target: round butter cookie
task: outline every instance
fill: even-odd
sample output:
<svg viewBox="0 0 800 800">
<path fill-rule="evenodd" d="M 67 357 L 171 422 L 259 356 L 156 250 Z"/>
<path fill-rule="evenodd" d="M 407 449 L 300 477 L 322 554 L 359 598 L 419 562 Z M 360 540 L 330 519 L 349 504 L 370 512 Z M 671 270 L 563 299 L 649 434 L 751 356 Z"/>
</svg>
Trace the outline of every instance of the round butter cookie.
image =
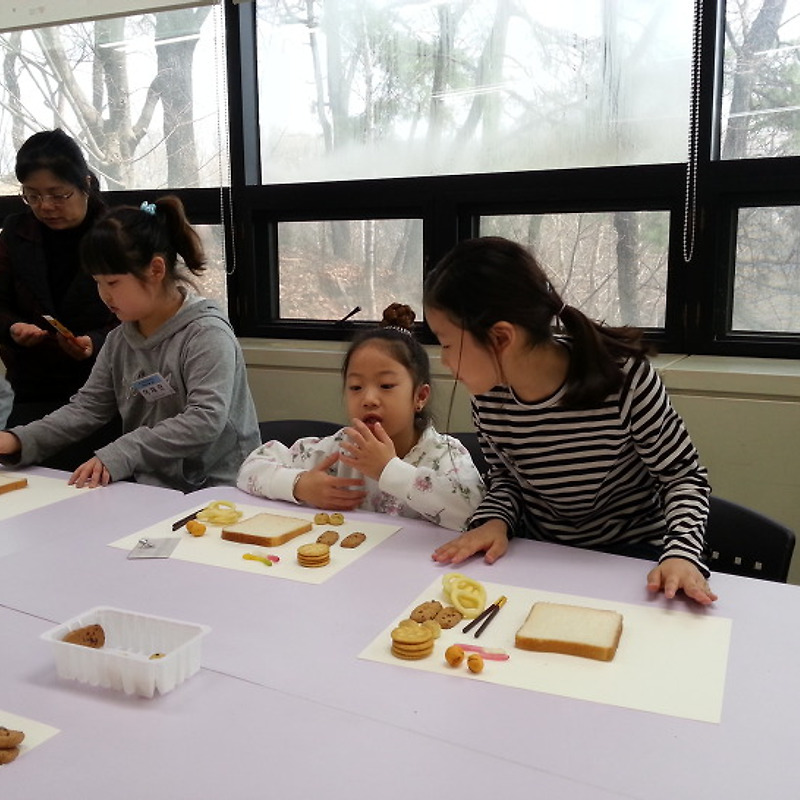
<svg viewBox="0 0 800 800">
<path fill-rule="evenodd" d="M 321 567 L 327 565 L 330 561 L 330 547 L 326 544 L 317 542 L 302 545 L 298 547 L 297 554 L 297 559 L 300 566 L 307 567 Z"/>
</svg>

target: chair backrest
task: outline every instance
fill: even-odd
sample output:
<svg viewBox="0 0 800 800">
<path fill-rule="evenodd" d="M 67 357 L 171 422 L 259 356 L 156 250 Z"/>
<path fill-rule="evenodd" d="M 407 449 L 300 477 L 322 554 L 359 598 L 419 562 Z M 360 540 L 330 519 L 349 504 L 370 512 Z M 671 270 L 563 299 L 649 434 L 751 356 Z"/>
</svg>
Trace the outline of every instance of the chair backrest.
<svg viewBox="0 0 800 800">
<path fill-rule="evenodd" d="M 485 475 L 488 470 L 488 465 L 482 452 L 479 443 L 476 432 L 453 432 L 449 434 L 459 440 L 466 448 L 469 452 L 476 467 L 481 475 Z"/>
<path fill-rule="evenodd" d="M 753 510 L 713 495 L 710 499 L 710 509 L 706 534 L 708 566 L 714 571 L 786 583 L 795 545 L 795 535 L 790 529 L 780 523 Z"/>
<path fill-rule="evenodd" d="M 288 446 L 292 445 L 299 439 L 307 437 L 317 437 L 321 438 L 332 435 L 341 429 L 342 425 L 333 422 L 318 420 L 294 419 L 260 421 L 259 428 L 262 442 L 277 440 Z"/>
</svg>

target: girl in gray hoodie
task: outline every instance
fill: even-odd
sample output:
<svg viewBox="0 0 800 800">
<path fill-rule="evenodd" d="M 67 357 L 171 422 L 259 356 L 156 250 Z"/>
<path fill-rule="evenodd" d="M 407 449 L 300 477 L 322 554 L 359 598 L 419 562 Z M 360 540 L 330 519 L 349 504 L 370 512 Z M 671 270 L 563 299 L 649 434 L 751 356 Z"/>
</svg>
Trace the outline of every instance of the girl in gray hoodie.
<svg viewBox="0 0 800 800">
<path fill-rule="evenodd" d="M 101 449 L 71 475 L 69 482 L 78 486 L 98 486 L 126 478 L 189 492 L 212 485 L 235 484 L 238 467 L 260 441 L 254 404 L 249 390 L 242 352 L 227 317 L 213 302 L 194 294 L 179 272 L 178 256 L 194 276 L 204 270 L 204 254 L 199 237 L 189 224 L 181 201 L 173 195 L 140 206 L 111 209 L 84 238 L 81 249 L 83 265 L 95 279 L 101 298 L 123 324 L 111 332 L 85 385 L 67 404 L 41 420 L 0 433 L 0 457 L 21 465 L 35 463 L 101 427 L 119 410 L 123 424 L 123 435 Z"/>
</svg>

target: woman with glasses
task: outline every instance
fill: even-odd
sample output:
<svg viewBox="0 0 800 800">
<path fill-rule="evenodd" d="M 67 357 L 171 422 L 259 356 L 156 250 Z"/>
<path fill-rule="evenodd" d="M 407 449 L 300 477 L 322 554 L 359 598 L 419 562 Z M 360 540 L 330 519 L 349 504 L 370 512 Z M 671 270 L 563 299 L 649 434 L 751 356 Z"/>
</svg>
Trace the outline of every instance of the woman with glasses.
<svg viewBox="0 0 800 800">
<path fill-rule="evenodd" d="M 80 268 L 79 241 L 105 208 L 96 175 L 90 170 L 78 144 L 60 129 L 35 133 L 23 143 L 17 154 L 15 170 L 26 211 L 5 218 L 0 235 L 0 354 L 16 398 L 8 425 L 25 424 L 63 405 L 84 384 L 106 336 L 118 322 L 99 297 L 94 280 Z M 47 319 L 51 317 L 63 326 L 61 333 Z M 68 468 L 73 460 L 68 458 L 65 464 L 52 465 Z"/>
</svg>

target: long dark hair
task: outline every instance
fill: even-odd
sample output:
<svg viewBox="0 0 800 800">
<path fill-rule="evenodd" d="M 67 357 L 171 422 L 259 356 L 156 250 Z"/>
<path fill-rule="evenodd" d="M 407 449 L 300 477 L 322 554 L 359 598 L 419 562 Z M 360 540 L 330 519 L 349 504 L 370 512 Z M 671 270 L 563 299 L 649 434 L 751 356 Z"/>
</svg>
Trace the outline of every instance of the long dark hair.
<svg viewBox="0 0 800 800">
<path fill-rule="evenodd" d="M 595 406 L 607 396 L 621 387 L 623 381 L 622 362 L 627 357 L 642 357 L 648 349 L 642 340 L 642 331 L 628 327 L 612 327 L 593 321 L 576 308 L 565 304 L 534 256 L 521 245 L 501 237 L 482 237 L 461 242 L 445 255 L 426 279 L 424 289 L 424 306 L 444 312 L 452 322 L 468 332 L 483 346 L 489 347 L 491 328 L 499 321 L 511 322 L 526 331 L 532 346 L 551 341 L 554 336 L 554 319 L 558 318 L 571 340 L 571 354 L 563 405 L 570 408 L 585 408 Z"/>
<path fill-rule="evenodd" d="M 417 314 L 407 305 L 392 302 L 384 311 L 382 319 L 378 327 L 364 331 L 354 338 L 345 355 L 342 366 L 342 378 L 346 380 L 350 362 L 355 352 L 365 344 L 378 342 L 384 347 L 391 357 L 405 368 L 411 376 L 415 390 L 425 384 L 431 385 L 430 362 L 426 351 L 411 331 Z M 417 431 L 424 431 L 431 422 L 430 401 L 420 410 L 415 412 L 414 424 Z"/>
<path fill-rule="evenodd" d="M 44 169 L 49 170 L 61 180 L 75 186 L 88 196 L 88 209 L 94 216 L 106 207 L 101 195 L 98 178 L 88 165 L 79 145 L 61 129 L 42 131 L 32 135 L 25 141 L 17 152 L 15 172 L 18 181 L 23 184 L 34 172 Z"/>
<path fill-rule="evenodd" d="M 111 209 L 87 232 L 81 243 L 81 259 L 85 270 L 92 275 L 132 274 L 141 280 L 154 256 L 159 255 L 165 259 L 167 280 L 174 282 L 184 280 L 178 271 L 178 256 L 193 275 L 199 275 L 204 271 L 205 257 L 200 237 L 187 220 L 183 204 L 177 196 L 167 195 L 150 204 L 145 203 L 140 207 L 122 206 Z"/>
</svg>

